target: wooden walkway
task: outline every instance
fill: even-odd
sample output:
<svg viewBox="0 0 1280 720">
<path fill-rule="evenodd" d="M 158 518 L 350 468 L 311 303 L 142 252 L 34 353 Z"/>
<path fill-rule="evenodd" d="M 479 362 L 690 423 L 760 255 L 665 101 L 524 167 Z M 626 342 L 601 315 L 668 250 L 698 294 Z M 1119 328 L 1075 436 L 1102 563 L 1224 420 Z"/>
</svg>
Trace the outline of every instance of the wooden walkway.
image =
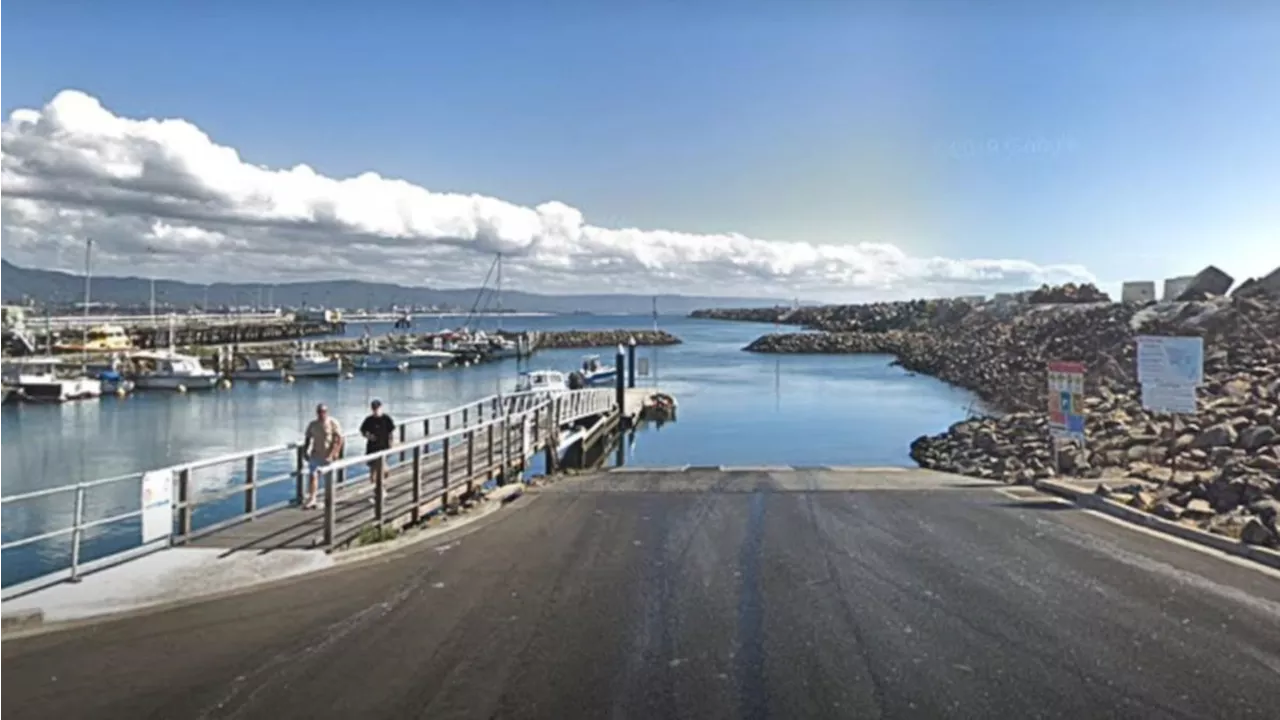
<svg viewBox="0 0 1280 720">
<path fill-rule="evenodd" d="M 191 547 L 220 548 L 232 552 L 267 552 L 283 549 L 333 549 L 352 544 L 365 528 L 382 526 L 401 527 L 414 523 L 447 505 L 453 505 L 490 481 L 520 481 L 531 457 L 550 448 L 556 459 L 567 445 L 582 440 L 586 431 L 581 420 L 553 429 L 550 422 L 528 429 L 516 424 L 507 427 L 505 462 L 501 426 L 491 425 L 458 429 L 449 441 L 446 479 L 446 457 L 442 439 L 427 443 L 424 439 L 399 448 L 389 456 L 381 508 L 375 502 L 374 487 L 366 475 L 341 482 L 337 473 L 322 474 L 320 481 L 321 501 L 317 509 L 304 509 L 296 504 L 268 510 L 228 525 L 193 534 L 184 544 Z M 653 389 L 627 389 L 621 414 L 628 426 L 638 422 L 645 401 Z M 335 479 L 331 522 L 332 534 L 326 537 L 328 511 L 324 502 L 326 480 L 331 476 Z M 416 453 L 418 470 L 414 471 Z"/>
<path fill-rule="evenodd" d="M 420 461 L 418 503 L 414 502 L 414 476 L 412 459 L 392 456 L 384 481 L 383 524 L 400 525 L 417 519 L 438 508 L 445 499 L 452 504 L 469 491 L 501 476 L 503 469 L 500 437 L 495 439 L 493 456 L 489 454 L 488 433 L 477 433 L 473 445 L 465 441 L 451 443 L 449 454 L 449 484 L 445 484 L 443 451 L 439 451 Z M 324 477 L 321 477 L 321 505 L 315 509 L 304 509 L 296 505 L 283 508 L 219 529 L 190 541 L 187 546 L 223 548 L 233 551 L 261 551 L 325 547 Z M 374 504 L 373 485 L 366 476 L 335 484 L 334 494 L 334 545 L 341 546 L 356 538 L 363 528 L 376 524 L 378 508 Z M 527 463 L 521 452 L 522 439 L 520 429 L 512 426 L 508 448 L 509 478 L 514 477 Z M 545 439 L 530 443 L 530 453 L 545 449 Z"/>
</svg>

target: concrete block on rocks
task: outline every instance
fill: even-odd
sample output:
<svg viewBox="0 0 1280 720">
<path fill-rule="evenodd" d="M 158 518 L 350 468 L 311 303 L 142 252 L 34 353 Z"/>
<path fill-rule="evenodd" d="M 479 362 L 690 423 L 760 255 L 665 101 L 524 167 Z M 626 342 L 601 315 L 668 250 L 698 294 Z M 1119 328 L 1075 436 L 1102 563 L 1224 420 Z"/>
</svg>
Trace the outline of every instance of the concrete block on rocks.
<svg viewBox="0 0 1280 720">
<path fill-rule="evenodd" d="M 1205 268 L 1193 277 L 1189 285 L 1175 298 L 1180 301 L 1188 301 L 1204 299 L 1208 295 L 1220 296 L 1226 295 L 1234 281 L 1233 277 L 1212 265 Z"/>
<path fill-rule="evenodd" d="M 1248 279 L 1234 290 L 1230 295 L 1248 297 L 1253 296 L 1268 295 L 1274 297 L 1280 297 L 1280 266 L 1264 277 Z"/>
<path fill-rule="evenodd" d="M 1178 276 L 1180 277 L 1169 278 L 1164 281 L 1162 300 L 1166 302 L 1176 300 L 1190 285 L 1194 279 L 1194 276 Z"/>
<path fill-rule="evenodd" d="M 1122 283 L 1121 301 L 1125 303 L 1144 304 L 1155 301 L 1155 283 L 1151 281 L 1135 281 Z"/>
</svg>

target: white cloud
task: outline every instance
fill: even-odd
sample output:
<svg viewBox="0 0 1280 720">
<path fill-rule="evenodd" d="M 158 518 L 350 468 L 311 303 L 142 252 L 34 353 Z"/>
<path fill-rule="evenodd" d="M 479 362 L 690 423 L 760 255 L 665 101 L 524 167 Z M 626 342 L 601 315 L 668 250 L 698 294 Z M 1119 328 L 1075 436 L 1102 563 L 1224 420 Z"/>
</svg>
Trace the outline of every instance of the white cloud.
<svg viewBox="0 0 1280 720">
<path fill-rule="evenodd" d="M 17 109 L 3 125 L 3 247 L 6 258 L 21 264 L 74 267 L 86 237 L 96 240 L 98 272 L 147 272 L 196 281 L 283 281 L 306 278 L 377 277 L 409 285 L 476 285 L 495 252 L 506 254 L 509 277 L 530 291 L 654 290 L 663 292 L 822 295 L 863 291 L 896 296 L 976 291 L 1049 282 L 1095 280 L 1083 266 L 1040 266 L 1024 261 L 910 257 L 894 245 L 879 243 L 831 245 L 761 240 L 734 234 L 699 235 L 668 230 L 612 229 L 589 225 L 581 211 L 557 201 L 531 208 L 480 195 L 440 193 L 370 172 L 346 179 L 326 178 L 305 165 L 276 170 L 246 162 L 234 148 L 219 145 L 185 119 L 139 120 L 117 116 L 86 93 L 66 89 L 40 110 Z"/>
</svg>

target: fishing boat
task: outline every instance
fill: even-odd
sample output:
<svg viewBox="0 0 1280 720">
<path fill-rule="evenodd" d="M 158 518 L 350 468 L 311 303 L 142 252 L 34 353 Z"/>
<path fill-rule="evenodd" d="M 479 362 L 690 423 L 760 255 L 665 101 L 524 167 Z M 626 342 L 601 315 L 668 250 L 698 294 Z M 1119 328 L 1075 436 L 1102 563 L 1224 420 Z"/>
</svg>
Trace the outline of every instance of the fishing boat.
<svg viewBox="0 0 1280 720">
<path fill-rule="evenodd" d="M 292 356 L 288 373 L 296 378 L 305 377 L 340 377 L 342 373 L 341 360 L 335 357 L 331 357 L 313 348 L 304 348 L 299 350 Z"/>
<path fill-rule="evenodd" d="M 617 369 L 612 366 L 602 364 L 599 355 L 584 356 L 580 371 L 582 379 L 587 386 L 600 385 L 613 383 L 617 376 Z"/>
<path fill-rule="evenodd" d="M 58 373 L 66 367 L 57 357 L 29 358 L 4 367 L 3 384 L 9 388 L 16 399 L 26 402 L 60 403 L 72 400 L 100 397 L 102 391 L 100 382 L 81 373 L 70 372 Z"/>
<path fill-rule="evenodd" d="M 163 351 L 154 351 L 134 353 L 129 358 L 135 367 L 132 379 L 137 389 L 184 390 L 202 390 L 215 388 L 218 383 L 218 373 L 202 366 L 198 357 L 182 354 L 171 349 Z"/>
<path fill-rule="evenodd" d="M 536 392 L 540 391 L 551 392 L 567 391 L 569 386 L 565 375 L 559 371 L 549 370 L 536 370 L 520 373 L 515 388 L 515 392 Z"/>
<path fill-rule="evenodd" d="M 285 375 L 284 369 L 278 365 L 274 358 L 247 356 L 243 356 L 244 367 L 233 369 L 229 374 L 233 380 L 255 381 L 270 380 L 283 380 Z"/>
</svg>

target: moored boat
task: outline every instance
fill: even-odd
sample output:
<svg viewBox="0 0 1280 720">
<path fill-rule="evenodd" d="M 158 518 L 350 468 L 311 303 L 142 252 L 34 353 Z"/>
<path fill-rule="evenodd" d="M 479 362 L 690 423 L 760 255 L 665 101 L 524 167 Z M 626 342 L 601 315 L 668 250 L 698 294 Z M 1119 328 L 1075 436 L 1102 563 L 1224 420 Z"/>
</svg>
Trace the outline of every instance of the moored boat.
<svg viewBox="0 0 1280 720">
<path fill-rule="evenodd" d="M 173 350 L 133 353 L 129 358 L 135 367 L 132 378 L 137 389 L 161 390 L 202 390 L 215 388 L 218 383 L 218 373 L 201 365 L 198 357 L 179 353 Z"/>
<path fill-rule="evenodd" d="M 582 379 L 587 386 L 600 385 L 612 383 L 617 379 L 617 369 L 612 366 L 602 364 L 599 355 L 584 356 L 580 371 Z"/>
<path fill-rule="evenodd" d="M 356 358 L 354 362 L 354 367 L 365 372 L 384 371 L 404 371 L 409 369 L 409 364 L 393 354 L 370 353 Z"/>
<path fill-rule="evenodd" d="M 238 367 L 232 370 L 229 374 L 233 380 L 253 381 L 272 380 L 283 380 L 285 376 L 285 370 L 279 366 L 273 358 L 248 356 L 243 356 L 244 367 Z"/>
<path fill-rule="evenodd" d="M 97 380 L 67 367 L 60 359 L 52 357 L 26 359 L 4 366 L 4 385 L 11 389 L 11 396 L 5 399 L 16 399 L 25 402 L 44 402 L 59 403 L 71 400 L 95 398 L 102 394 L 101 383 Z"/>
<path fill-rule="evenodd" d="M 329 356 L 313 348 L 305 348 L 296 352 L 291 359 L 288 374 L 296 378 L 305 377 L 340 377 L 342 373 L 341 359 Z"/>
<path fill-rule="evenodd" d="M 534 371 L 524 372 L 520 374 L 515 387 L 515 392 L 535 392 L 539 391 L 554 392 L 568 391 L 569 387 L 565 375 L 559 371 L 549 370 L 536 370 Z"/>
</svg>

